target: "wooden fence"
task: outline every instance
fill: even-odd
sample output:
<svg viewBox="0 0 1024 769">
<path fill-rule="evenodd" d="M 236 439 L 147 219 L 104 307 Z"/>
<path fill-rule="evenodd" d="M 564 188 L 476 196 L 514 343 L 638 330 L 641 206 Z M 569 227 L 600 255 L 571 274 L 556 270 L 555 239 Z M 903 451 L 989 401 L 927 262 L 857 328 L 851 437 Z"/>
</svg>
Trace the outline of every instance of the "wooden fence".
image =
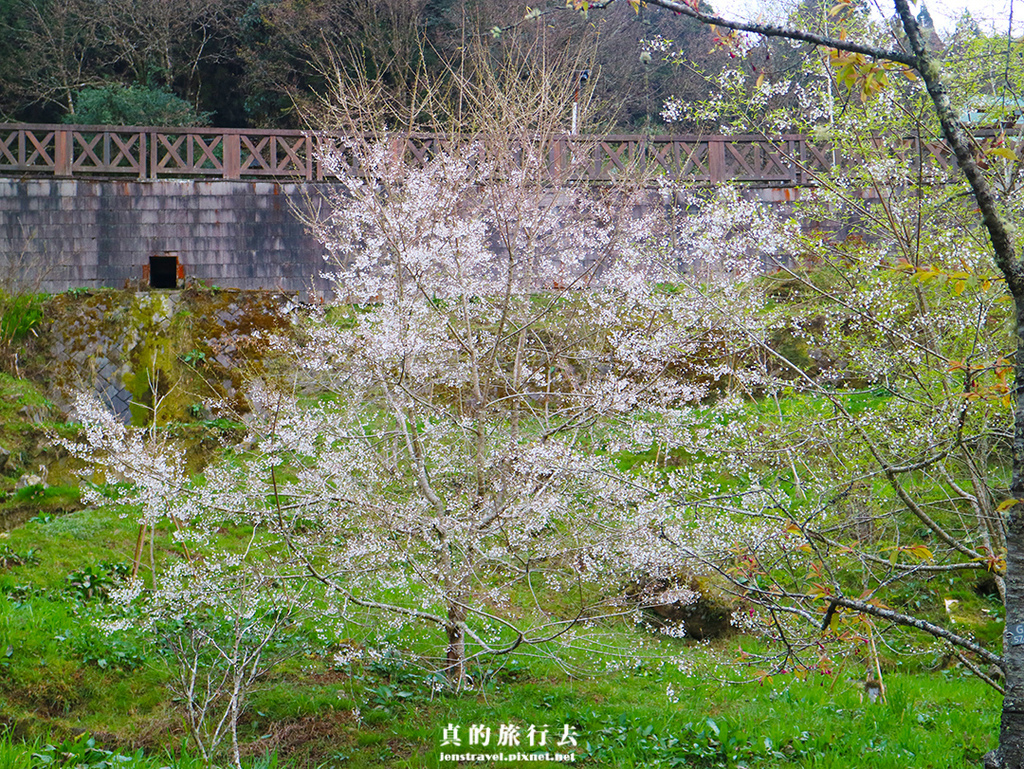
<svg viewBox="0 0 1024 769">
<path fill-rule="evenodd" d="M 360 172 L 350 163 L 332 172 L 323 159 L 346 145 L 344 136 L 325 132 L 271 130 L 0 124 L 0 175 L 140 179 L 184 178 L 214 180 L 322 181 L 340 173 Z M 779 137 L 694 135 L 658 136 L 623 135 L 609 136 L 572 135 L 547 138 L 543 147 L 550 169 L 568 169 L 573 179 L 580 182 L 606 182 L 638 168 L 650 174 L 678 181 L 713 183 L 732 181 L 778 186 L 813 184 L 816 175 L 832 166 L 833 150 L 802 135 L 784 135 Z M 943 142 L 911 137 L 897 142 L 875 137 L 875 143 L 887 142 L 895 154 L 919 167 L 921 161 L 939 171 L 951 171 L 956 164 Z M 425 134 L 391 136 L 393 148 L 410 162 L 423 162 L 447 142 L 443 137 Z M 980 139 L 995 132 L 978 131 Z"/>
</svg>

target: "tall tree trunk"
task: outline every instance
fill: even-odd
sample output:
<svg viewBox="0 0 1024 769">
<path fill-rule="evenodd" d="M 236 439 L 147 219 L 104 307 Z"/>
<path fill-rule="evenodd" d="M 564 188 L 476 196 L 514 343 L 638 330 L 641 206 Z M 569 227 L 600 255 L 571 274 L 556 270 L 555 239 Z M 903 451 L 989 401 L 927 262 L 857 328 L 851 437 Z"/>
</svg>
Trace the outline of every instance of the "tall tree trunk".
<svg viewBox="0 0 1024 769">
<path fill-rule="evenodd" d="M 1019 544 L 1024 541 L 1024 517 L 1018 503 L 1007 525 L 1006 620 L 1004 635 L 1004 666 L 1006 678 L 998 749 L 986 757 L 985 766 L 994 769 L 1024 769 L 1024 653 L 1024 646 L 1012 646 L 1011 629 L 1024 620 L 1024 549 Z M 1020 400 L 1021 385 L 1017 384 L 1018 405 L 1015 412 L 1014 469 L 1011 493 L 1018 499 L 1024 498 L 1024 484 L 1019 470 L 1024 456 L 1024 406 Z M 1024 383 L 1024 374 L 1019 363 L 1017 369 L 1017 383 Z M 1021 318 L 1021 303 L 1018 299 L 1018 318 Z M 1018 344 L 1018 361 L 1021 360 L 1021 348 Z"/>
<path fill-rule="evenodd" d="M 1024 644 L 1013 646 L 1012 629 L 1020 624 L 1024 628 L 1024 265 L 1019 258 L 1011 226 L 1001 213 L 991 188 L 974 159 L 970 144 L 950 103 L 938 61 L 928 52 L 923 34 L 906 0 L 894 0 L 895 8 L 911 49 L 909 54 L 901 48 L 888 50 L 851 40 L 758 22 L 736 22 L 706 12 L 688 0 L 647 0 L 648 4 L 659 6 L 708 24 L 767 36 L 800 41 L 898 63 L 913 68 L 921 75 L 934 106 L 945 140 L 953 151 L 960 169 L 969 184 L 991 242 L 994 261 L 1004 277 L 1016 311 L 1016 344 L 1011 496 L 1017 502 L 1010 508 L 1006 523 L 1006 560 L 1005 591 L 1006 619 L 1003 656 L 1006 679 L 999 748 L 986 756 L 986 766 L 1002 769 L 1024 769 Z M 617 0 L 591 0 L 591 7 L 606 7 Z M 628 0 L 636 8 L 639 0 Z"/>
<path fill-rule="evenodd" d="M 1003 643 L 1003 665 L 1006 676 L 998 749 L 985 756 L 985 769 L 1024 769 L 1024 645 L 1014 645 L 1013 629 L 1024 623 L 1024 506 L 1021 502 L 1024 498 L 1024 294 L 1011 288 L 1015 302 L 1017 341 L 1014 392 L 1015 403 L 1014 418 L 1014 436 L 1012 450 L 1012 473 L 1010 496 L 1018 501 L 1010 510 L 1006 525 L 1005 621 Z"/>
<path fill-rule="evenodd" d="M 923 36 L 906 0 L 895 0 L 895 6 L 915 57 L 915 67 L 922 76 L 937 113 L 945 139 L 954 152 L 960 169 L 969 182 L 991 240 L 995 262 L 1006 279 L 1007 287 L 1015 302 L 1016 320 L 1015 399 L 1011 497 L 1024 501 L 1024 268 L 1019 259 L 1010 226 L 1000 212 L 990 186 L 974 160 L 973 153 L 956 115 L 951 108 L 939 64 L 927 50 Z M 1006 527 L 1006 554 L 1005 597 L 1006 614 L 1003 655 L 1006 680 L 998 749 L 986 757 L 986 766 L 1004 769 L 1024 769 L 1024 645 L 1013 646 L 1012 629 L 1024 621 L 1024 504 L 1018 502 L 1010 511 Z"/>
</svg>

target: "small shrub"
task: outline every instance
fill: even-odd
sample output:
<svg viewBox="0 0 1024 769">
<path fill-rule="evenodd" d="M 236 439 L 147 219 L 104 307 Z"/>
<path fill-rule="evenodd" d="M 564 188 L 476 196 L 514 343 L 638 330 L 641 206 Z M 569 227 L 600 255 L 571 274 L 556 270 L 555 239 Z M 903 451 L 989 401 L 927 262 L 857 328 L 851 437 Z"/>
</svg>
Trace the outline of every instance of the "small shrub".
<svg viewBox="0 0 1024 769">
<path fill-rule="evenodd" d="M 16 552 L 8 544 L 0 544 L 0 568 L 6 569 L 14 566 L 31 565 L 39 564 L 39 559 L 36 552 L 33 548 L 23 552 Z"/>
<path fill-rule="evenodd" d="M 67 575 L 67 590 L 76 600 L 87 601 L 98 598 L 104 601 L 108 599 L 110 589 L 125 579 L 129 573 L 128 565 L 120 563 L 101 562 L 95 566 L 89 565 L 74 571 Z"/>
<path fill-rule="evenodd" d="M 110 671 L 131 671 L 141 667 L 147 662 L 144 650 L 131 640 L 110 636 L 90 627 L 74 635 L 57 637 L 68 642 L 71 651 L 86 664 Z"/>
<path fill-rule="evenodd" d="M 143 752 L 140 748 L 133 756 L 128 756 L 98 747 L 94 738 L 86 733 L 65 740 L 57 745 L 47 744 L 40 750 L 32 754 L 33 767 L 73 767 L 77 769 L 112 769 L 129 765 L 139 765 L 143 758 Z"/>
<path fill-rule="evenodd" d="M 201 126 L 209 124 L 210 113 L 199 112 L 188 102 L 165 90 L 133 85 L 110 84 L 95 88 L 87 88 L 80 91 L 74 100 L 76 112 L 65 116 L 64 122 L 88 125 L 118 125 Z"/>
</svg>

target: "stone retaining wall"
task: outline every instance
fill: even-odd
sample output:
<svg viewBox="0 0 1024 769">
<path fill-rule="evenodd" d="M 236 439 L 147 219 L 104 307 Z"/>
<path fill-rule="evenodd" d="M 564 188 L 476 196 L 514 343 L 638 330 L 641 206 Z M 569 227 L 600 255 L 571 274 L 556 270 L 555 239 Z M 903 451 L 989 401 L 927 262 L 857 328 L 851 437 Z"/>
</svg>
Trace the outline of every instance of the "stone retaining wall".
<svg viewBox="0 0 1024 769">
<path fill-rule="evenodd" d="M 73 390 L 91 390 L 124 422 L 149 423 L 155 414 L 158 423 L 194 417 L 214 400 L 237 408 L 246 378 L 266 374 L 274 356 L 268 353 L 269 336 L 290 334 L 293 312 L 301 311 L 293 295 L 270 291 L 200 290 L 145 292 L 108 290 L 62 293 L 47 300 L 44 320 L 35 339 L 34 352 L 51 397 L 59 404 Z"/>
<path fill-rule="evenodd" d="M 331 186 L 325 183 L 291 183 L 181 180 L 131 181 L 0 179 L 0 290 L 55 293 L 74 288 L 176 287 L 151 283 L 156 274 L 178 274 L 177 287 L 196 284 L 229 288 L 278 290 L 330 298 L 332 284 L 321 275 L 329 269 L 322 245 L 311 236 L 297 212 L 314 210 Z M 771 207 L 778 217 L 793 216 L 792 203 L 802 193 L 798 187 L 760 188 L 745 186 L 742 195 Z M 652 190 L 650 205 L 663 206 L 660 196 Z"/>
</svg>

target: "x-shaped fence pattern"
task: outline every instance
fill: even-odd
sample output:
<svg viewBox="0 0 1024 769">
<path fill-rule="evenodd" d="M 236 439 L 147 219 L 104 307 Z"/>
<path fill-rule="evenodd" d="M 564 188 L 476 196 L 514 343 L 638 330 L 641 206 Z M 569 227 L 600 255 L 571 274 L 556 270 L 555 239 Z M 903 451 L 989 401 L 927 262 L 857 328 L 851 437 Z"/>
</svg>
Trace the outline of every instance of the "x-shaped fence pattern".
<svg viewBox="0 0 1024 769">
<path fill-rule="evenodd" d="M 329 180 L 341 173 L 360 174 L 350 136 L 327 132 L 226 129 L 0 124 L 0 175 L 138 179 L 187 178 L 239 180 L 308 181 Z M 642 171 L 654 184 L 659 178 L 675 181 L 714 183 L 731 181 L 777 185 L 814 185 L 816 176 L 844 161 L 837 150 L 799 134 L 774 137 L 752 135 L 732 136 L 700 135 L 651 136 L 631 135 L 593 136 L 524 137 L 519 146 L 539 149 L 552 176 L 584 183 L 606 183 Z M 913 136 L 901 139 L 876 137 L 872 140 L 909 164 L 910 168 L 943 174 L 955 171 L 955 161 L 943 141 Z M 456 138 L 427 134 L 388 136 L 391 151 L 409 163 L 424 164 L 441 149 L 450 148 Z M 995 141 L 998 131 L 982 129 L 975 134 L 980 141 Z"/>
</svg>

